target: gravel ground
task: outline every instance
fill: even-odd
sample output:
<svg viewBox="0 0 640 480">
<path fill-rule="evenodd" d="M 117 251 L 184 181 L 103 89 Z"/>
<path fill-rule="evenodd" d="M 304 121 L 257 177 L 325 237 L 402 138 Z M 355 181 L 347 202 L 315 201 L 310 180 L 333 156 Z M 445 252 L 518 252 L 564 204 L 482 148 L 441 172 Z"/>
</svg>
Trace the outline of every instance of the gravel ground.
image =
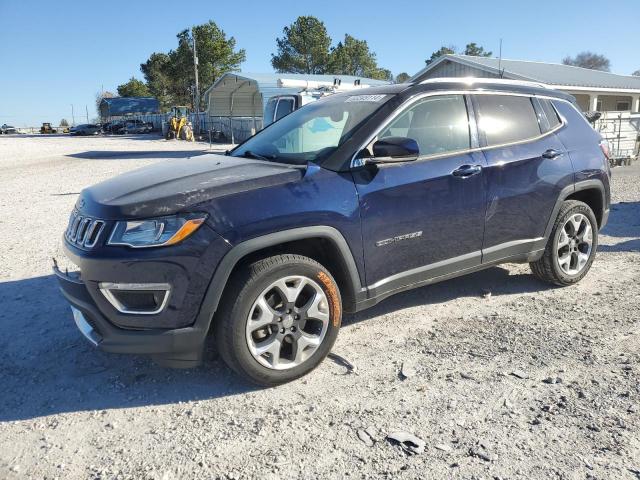
<svg viewBox="0 0 640 480">
<path fill-rule="evenodd" d="M 208 145 L 166 141 L 152 137 L 88 138 L 21 136 L 0 138 L 0 327 L 0 478 L 119 478 L 146 479 L 201 478 L 481 478 L 640 479 L 640 335 L 640 170 L 639 165 L 614 169 L 612 210 L 594 266 L 582 283 L 569 288 L 553 288 L 534 279 L 526 265 L 507 265 L 392 297 L 371 309 L 346 318 L 334 351 L 356 367 L 348 370 L 338 359 L 327 359 L 316 371 L 299 381 L 274 389 L 258 389 L 239 380 L 211 352 L 204 366 L 194 370 L 164 370 L 143 357 L 113 355 L 96 352 L 79 335 L 50 270 L 50 257 L 60 254 L 59 239 L 80 188 L 131 169 L 172 157 L 194 155 L 206 150 Z M 424 452 L 412 455 L 386 439 L 387 435 L 397 430 L 414 434 L 425 442 Z"/>
</svg>

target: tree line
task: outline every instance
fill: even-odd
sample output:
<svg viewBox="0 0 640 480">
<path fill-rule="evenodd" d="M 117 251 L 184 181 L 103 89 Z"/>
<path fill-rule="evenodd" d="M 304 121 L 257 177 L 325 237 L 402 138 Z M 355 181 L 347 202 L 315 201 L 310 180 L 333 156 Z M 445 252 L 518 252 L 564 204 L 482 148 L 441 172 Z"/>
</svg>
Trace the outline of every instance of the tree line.
<svg viewBox="0 0 640 480">
<path fill-rule="evenodd" d="M 193 65 L 193 46 L 195 42 L 198 58 L 199 82 L 205 90 L 218 78 L 228 72 L 238 71 L 246 58 L 245 50 L 237 47 L 236 38 L 227 34 L 211 20 L 190 30 L 185 29 L 177 34 L 177 47 L 167 52 L 154 52 L 140 67 L 144 80 L 133 77 L 117 87 L 117 95 L 124 97 L 152 96 L 158 99 L 162 108 L 166 109 L 173 105 L 194 105 L 195 75 Z M 334 45 L 323 21 L 313 16 L 300 16 L 290 25 L 284 27 L 282 36 L 276 39 L 276 52 L 271 55 L 271 65 L 277 73 L 348 75 L 392 81 L 399 83 L 407 81 L 411 76 L 404 71 L 394 76 L 390 70 L 378 65 L 377 57 L 366 41 L 347 34 Z M 605 56 L 589 52 L 582 52 L 574 57 L 567 57 L 562 60 L 564 64 L 605 71 L 610 71 L 610 62 Z M 454 45 L 443 46 L 432 53 L 424 64 L 429 65 L 443 55 L 460 53 L 465 55 L 489 57 L 494 53 L 471 41 L 461 52 Z M 96 95 L 97 106 L 102 99 L 116 96 L 113 92 L 103 91 Z M 640 70 L 632 74 L 640 75 Z"/>
</svg>

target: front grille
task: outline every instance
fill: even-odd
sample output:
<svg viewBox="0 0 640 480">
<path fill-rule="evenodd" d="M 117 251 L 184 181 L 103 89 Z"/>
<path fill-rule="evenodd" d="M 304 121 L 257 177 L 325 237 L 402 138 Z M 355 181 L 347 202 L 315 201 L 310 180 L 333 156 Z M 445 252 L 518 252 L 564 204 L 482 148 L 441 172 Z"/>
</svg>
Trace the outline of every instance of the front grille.
<svg viewBox="0 0 640 480">
<path fill-rule="evenodd" d="M 81 215 L 75 208 L 70 217 L 68 226 L 65 232 L 65 238 L 71 243 L 77 246 L 92 249 L 97 243 L 105 225 L 104 221 Z"/>
</svg>

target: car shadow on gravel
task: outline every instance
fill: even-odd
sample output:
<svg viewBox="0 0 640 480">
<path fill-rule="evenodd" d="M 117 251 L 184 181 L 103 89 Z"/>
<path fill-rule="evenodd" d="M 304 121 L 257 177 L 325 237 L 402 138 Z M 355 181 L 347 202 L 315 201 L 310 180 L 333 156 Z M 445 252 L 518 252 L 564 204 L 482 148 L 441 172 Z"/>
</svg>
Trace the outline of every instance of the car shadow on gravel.
<svg viewBox="0 0 640 480">
<path fill-rule="evenodd" d="M 476 297 L 480 298 L 489 294 L 493 296 L 538 292 L 552 289 L 559 288 L 536 279 L 532 274 L 510 274 L 509 268 L 501 267 L 494 267 L 449 280 L 408 291 L 391 296 L 373 307 L 358 313 L 346 316 L 343 321 L 344 326 L 403 309 L 419 306 L 439 304 L 463 297 Z"/>
<path fill-rule="evenodd" d="M 607 239 L 600 243 L 598 247 L 598 252 L 640 252 L 640 202 L 620 202 L 611 205 L 609 220 L 605 228 L 601 231 L 601 235 L 618 238 L 627 239 L 616 243 L 611 244 L 611 240 Z"/>
<path fill-rule="evenodd" d="M 609 218 L 607 224 L 601 232 L 601 234 L 614 237 L 640 237 L 640 202 L 620 202 L 611 205 Z"/>
<path fill-rule="evenodd" d="M 93 160 L 117 160 L 140 159 L 163 159 L 188 158 L 217 152 L 210 151 L 203 148 L 203 150 L 177 150 L 173 151 L 161 150 L 139 151 L 118 151 L 109 150 L 107 151 L 101 150 L 87 151 L 65 155 L 68 157 Z"/>
<path fill-rule="evenodd" d="M 68 304 L 59 291 L 55 277 L 49 275 L 22 280 L 0 283 L 0 329 L 0 421 L 24 420 L 67 412 L 98 411 L 112 409 L 171 404 L 238 395 L 257 389 L 236 376 L 208 351 L 203 367 L 186 370 L 167 369 L 156 365 L 146 356 L 108 354 L 94 349 L 77 331 Z"/>
<path fill-rule="evenodd" d="M 100 135 L 100 137 L 105 139 L 112 140 L 123 140 L 121 139 L 144 141 L 152 141 L 165 140 L 161 133 L 157 131 L 152 133 L 132 134 L 114 134 L 108 133 Z"/>
<path fill-rule="evenodd" d="M 625 241 L 612 245 L 606 245 L 600 244 L 598 247 L 598 252 L 640 252 L 640 239 L 633 239 Z"/>
</svg>

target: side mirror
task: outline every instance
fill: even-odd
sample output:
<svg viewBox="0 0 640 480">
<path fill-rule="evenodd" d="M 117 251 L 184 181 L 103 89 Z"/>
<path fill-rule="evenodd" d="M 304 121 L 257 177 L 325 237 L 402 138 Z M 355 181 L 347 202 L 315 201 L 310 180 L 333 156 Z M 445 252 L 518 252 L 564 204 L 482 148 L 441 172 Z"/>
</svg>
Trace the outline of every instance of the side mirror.
<svg viewBox="0 0 640 480">
<path fill-rule="evenodd" d="M 415 161 L 419 155 L 419 146 L 415 140 L 407 137 L 389 137 L 376 141 L 373 145 L 373 157 L 363 159 L 363 164 L 401 163 L 402 162 Z"/>
</svg>

